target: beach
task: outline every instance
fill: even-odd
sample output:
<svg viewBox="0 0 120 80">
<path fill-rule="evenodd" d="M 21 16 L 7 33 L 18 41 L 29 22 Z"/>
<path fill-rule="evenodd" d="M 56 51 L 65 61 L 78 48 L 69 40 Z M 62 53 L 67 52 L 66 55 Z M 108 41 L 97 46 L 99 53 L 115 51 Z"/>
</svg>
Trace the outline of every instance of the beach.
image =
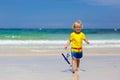
<svg viewBox="0 0 120 80">
<path fill-rule="evenodd" d="M 73 75 L 71 71 L 71 67 L 66 63 L 61 54 L 62 53 L 66 54 L 67 53 L 71 54 L 70 53 L 70 45 L 67 50 L 63 50 L 64 46 L 69 38 L 69 34 L 74 30 L 70 29 L 0 29 L 0 80 L 62 80 L 91 80 L 120 80 L 119 73 L 120 75 L 120 38 L 119 33 L 120 35 L 120 29 L 115 30 L 113 29 L 84 29 L 83 32 L 85 32 L 87 37 L 90 41 L 90 45 L 88 45 L 83 42 L 83 58 L 81 59 L 80 68 L 80 74 L 75 74 Z M 69 57 L 70 63 L 71 61 L 71 57 Z"/>
<path fill-rule="evenodd" d="M 75 79 L 74 80 L 89 80 L 87 79 L 94 80 L 120 80 L 119 73 L 120 75 L 120 56 L 119 52 L 120 52 L 119 48 L 102 48 L 102 50 L 99 48 L 85 48 L 84 51 L 84 56 L 81 60 L 81 64 L 80 66 L 81 68 L 80 75 L 77 79 L 76 77 L 72 75 L 71 70 L 71 68 L 65 61 L 62 57 L 61 55 L 61 51 L 59 49 L 57 50 L 37 50 L 33 47 L 19 47 L 4 46 L 0 47 L 0 79 L 3 80 L 56 80 L 54 79 L 61 80 L 71 80 L 75 77 Z"/>
</svg>

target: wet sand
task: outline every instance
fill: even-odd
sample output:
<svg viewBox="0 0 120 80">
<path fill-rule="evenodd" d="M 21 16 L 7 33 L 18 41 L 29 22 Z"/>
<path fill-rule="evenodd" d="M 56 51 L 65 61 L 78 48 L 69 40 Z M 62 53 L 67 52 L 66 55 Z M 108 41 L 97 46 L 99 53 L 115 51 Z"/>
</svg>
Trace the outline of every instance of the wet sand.
<svg viewBox="0 0 120 80">
<path fill-rule="evenodd" d="M 0 47 L 0 80 L 120 80 L 120 75 L 119 77 L 120 71 L 120 53 L 119 48 L 115 48 L 111 49 L 105 48 L 101 50 L 102 49 L 84 49 L 84 56 L 81 60 L 80 69 L 81 69 L 80 74 L 80 76 L 74 75 L 72 75 L 71 70 L 71 68 L 65 61 L 62 57 L 61 55 L 61 51 L 59 50 L 45 50 L 47 51 L 36 49 L 38 50 L 31 48 L 20 48 L 16 47 L 12 48 L 8 47 Z"/>
</svg>

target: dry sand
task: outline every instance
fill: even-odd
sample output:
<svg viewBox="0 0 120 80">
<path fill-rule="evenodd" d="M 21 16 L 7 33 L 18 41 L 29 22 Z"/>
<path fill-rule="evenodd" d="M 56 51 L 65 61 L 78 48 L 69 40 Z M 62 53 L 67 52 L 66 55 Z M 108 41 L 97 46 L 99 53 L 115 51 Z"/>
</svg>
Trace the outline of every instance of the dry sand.
<svg viewBox="0 0 120 80">
<path fill-rule="evenodd" d="M 56 49 L 52 50 L 54 49 L 41 49 L 37 48 L 37 49 L 33 47 L 20 47 L 16 46 L 18 47 L 3 46 L 1 47 L 0 45 L 0 56 L 40 56 L 55 55 L 60 55 L 62 53 L 70 53 L 70 49 L 69 49 L 66 51 L 61 48 Z M 84 53 L 84 56 L 120 56 L 120 48 L 85 48 L 83 49 Z"/>
</svg>

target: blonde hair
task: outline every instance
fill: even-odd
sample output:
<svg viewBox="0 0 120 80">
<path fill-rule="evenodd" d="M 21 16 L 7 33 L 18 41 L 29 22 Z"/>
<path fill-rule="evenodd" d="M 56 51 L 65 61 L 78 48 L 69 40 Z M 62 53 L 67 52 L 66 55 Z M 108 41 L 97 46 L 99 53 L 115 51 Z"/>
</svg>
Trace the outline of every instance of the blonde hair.
<svg viewBox="0 0 120 80">
<path fill-rule="evenodd" d="M 72 26 L 73 30 L 74 29 L 76 24 L 80 24 L 83 29 L 83 25 L 81 21 L 79 20 L 75 22 Z"/>
</svg>

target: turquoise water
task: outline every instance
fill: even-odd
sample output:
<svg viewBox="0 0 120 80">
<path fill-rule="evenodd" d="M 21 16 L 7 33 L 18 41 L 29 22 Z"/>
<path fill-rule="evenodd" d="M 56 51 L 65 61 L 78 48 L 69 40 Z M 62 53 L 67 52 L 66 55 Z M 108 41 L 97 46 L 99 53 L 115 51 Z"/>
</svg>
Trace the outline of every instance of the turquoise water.
<svg viewBox="0 0 120 80">
<path fill-rule="evenodd" d="M 74 30 L 71 29 L 0 29 L 0 40 L 67 40 L 69 38 L 69 34 Z M 120 39 L 120 29 L 115 30 L 117 29 L 83 29 L 82 32 L 84 32 L 86 35 L 88 39 L 93 40 L 101 40 L 116 39 Z"/>
<path fill-rule="evenodd" d="M 62 40 L 60 39 L 66 39 L 68 36 L 69 30 L 66 34 L 66 30 L 62 29 L 58 30 L 60 29 L 55 30 L 57 29 L 41 29 L 43 30 L 39 29 L 0 29 L 0 39 L 3 40 L 60 40 L 58 39 Z"/>
<path fill-rule="evenodd" d="M 70 33 L 74 31 L 71 29 L 0 29 L 0 46 L 18 46 L 16 47 L 21 46 L 35 46 L 35 47 L 37 46 L 43 48 L 43 47 L 48 48 L 52 48 L 54 49 L 60 47 L 58 48 L 63 48 L 63 47 L 66 43 L 66 42 L 69 38 Z M 114 47 L 112 48 L 119 47 L 120 49 L 120 29 L 83 29 L 82 32 L 84 32 L 86 35 L 90 43 L 90 45 L 88 45 L 84 44 L 83 46 L 91 48 L 92 47 Z"/>
</svg>

